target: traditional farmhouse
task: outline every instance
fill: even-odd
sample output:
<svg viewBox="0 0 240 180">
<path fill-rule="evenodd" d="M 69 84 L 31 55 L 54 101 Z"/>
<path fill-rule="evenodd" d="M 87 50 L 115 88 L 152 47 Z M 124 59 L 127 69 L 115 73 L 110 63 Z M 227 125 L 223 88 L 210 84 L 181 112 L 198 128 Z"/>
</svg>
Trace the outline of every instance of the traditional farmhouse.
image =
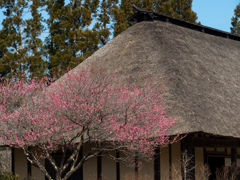
<svg viewBox="0 0 240 180">
<path fill-rule="evenodd" d="M 158 81 L 158 77 L 164 77 L 167 90 L 165 97 L 166 103 L 171 109 L 169 115 L 179 119 L 170 130 L 169 133 L 173 137 L 178 134 L 184 135 L 187 134 L 187 137 L 164 148 L 157 149 L 154 160 L 144 163 L 141 167 L 129 168 L 120 162 L 115 162 L 103 157 L 93 159 L 86 163 L 71 179 L 91 180 L 100 179 L 106 180 L 149 179 L 153 180 L 180 179 L 186 174 L 188 178 L 199 180 L 203 179 L 203 169 L 204 164 L 208 164 L 212 174 L 209 179 L 214 179 L 216 168 L 226 166 L 233 164 L 240 166 L 240 57 L 240 37 L 235 35 L 200 25 L 190 23 L 162 15 L 149 12 L 140 11 L 127 19 L 133 25 L 95 53 L 76 68 L 80 68 L 90 64 L 103 65 L 107 68 L 111 69 L 118 73 L 123 77 L 130 77 L 129 83 L 141 83 L 143 79 L 149 78 Z M 29 174 L 39 180 L 45 180 L 44 175 L 34 166 L 28 163 L 23 153 L 20 149 L 13 149 L 12 154 L 13 161 L 12 168 L 12 172 L 20 174 L 22 178 Z M 183 168 L 185 162 L 180 156 L 186 152 L 186 158 L 193 160 Z M 49 163 L 43 162 L 47 168 Z"/>
</svg>

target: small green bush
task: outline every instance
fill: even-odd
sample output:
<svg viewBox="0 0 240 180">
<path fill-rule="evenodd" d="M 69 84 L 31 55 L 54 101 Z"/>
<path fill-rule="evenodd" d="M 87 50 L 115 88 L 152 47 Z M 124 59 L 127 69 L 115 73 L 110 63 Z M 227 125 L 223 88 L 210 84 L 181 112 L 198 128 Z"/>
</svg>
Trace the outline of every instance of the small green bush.
<svg viewBox="0 0 240 180">
<path fill-rule="evenodd" d="M 19 179 L 19 175 L 18 174 L 14 175 L 10 172 L 3 172 L 5 173 L 1 173 L 0 176 L 0 180 L 18 180 Z"/>
<path fill-rule="evenodd" d="M 0 180 L 19 180 L 19 176 L 21 176 L 19 174 L 13 175 L 13 173 L 11 172 L 4 172 L 0 173 Z M 27 176 L 27 177 L 22 180 L 34 180 L 31 176 Z"/>
</svg>

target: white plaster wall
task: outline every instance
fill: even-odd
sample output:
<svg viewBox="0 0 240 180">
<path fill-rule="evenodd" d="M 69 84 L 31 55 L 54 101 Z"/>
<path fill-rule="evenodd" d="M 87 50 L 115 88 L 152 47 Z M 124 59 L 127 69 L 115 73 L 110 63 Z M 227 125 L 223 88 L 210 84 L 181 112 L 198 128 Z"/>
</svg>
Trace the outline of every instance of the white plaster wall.
<svg viewBox="0 0 240 180">
<path fill-rule="evenodd" d="M 231 156 L 231 148 L 227 148 L 227 155 Z"/>
<path fill-rule="evenodd" d="M 217 150 L 216 148 L 217 152 L 225 152 L 225 148 L 217 148 Z"/>
<path fill-rule="evenodd" d="M 34 180 L 45 180 L 45 176 L 43 172 L 39 170 L 39 168 L 35 166 L 32 165 L 32 176 Z M 44 165 L 44 160 L 42 160 L 41 163 L 42 164 Z"/>
<path fill-rule="evenodd" d="M 103 180 L 112 180 L 116 179 L 116 161 L 115 161 L 104 156 L 102 158 L 102 174 Z M 114 156 L 115 156 L 115 153 L 110 154 Z"/>
<path fill-rule="evenodd" d="M 15 174 L 19 174 L 20 175 L 19 179 L 21 180 L 27 177 L 27 160 L 25 155 L 24 154 L 22 149 L 15 149 L 14 153 L 15 152 L 14 156 L 15 154 Z"/>
<path fill-rule="evenodd" d="M 160 168 L 161 176 L 161 180 L 168 180 L 169 178 L 169 148 L 167 147 L 163 147 L 165 148 L 161 148 L 160 151 L 161 155 L 160 156 Z"/>
<path fill-rule="evenodd" d="M 41 172 L 39 168 L 33 165 L 31 165 L 32 171 L 32 177 L 36 180 L 45 180 L 45 176 L 43 172 L 42 171 Z M 38 148 L 34 148 L 31 150 L 36 151 L 36 152 L 40 157 L 40 154 L 43 152 L 37 149 Z M 40 161 L 41 165 L 45 166 L 45 161 L 44 159 L 40 159 Z"/>
<path fill-rule="evenodd" d="M 172 156 L 172 179 L 176 179 L 174 180 L 180 179 L 178 180 L 182 179 L 181 170 L 181 142 L 179 141 L 177 142 L 172 144 L 171 154 Z"/>
<path fill-rule="evenodd" d="M 97 179 L 97 158 L 94 158 L 84 163 L 83 168 L 83 179 L 86 180 L 93 180 Z"/>
<path fill-rule="evenodd" d="M 139 168 L 139 180 L 154 180 L 154 160 L 152 159 L 153 160 L 146 161 L 145 160 Z"/>
<path fill-rule="evenodd" d="M 178 142 L 171 145 L 172 150 L 171 155 L 172 153 L 172 164 L 176 170 L 172 170 L 172 173 L 174 180 L 178 180 L 181 175 L 181 141 Z M 26 157 L 21 149 L 15 149 L 15 173 L 20 174 L 20 180 L 27 176 L 27 162 Z M 116 180 L 116 162 L 106 157 L 102 157 L 102 170 L 103 180 Z M 169 147 L 165 147 L 160 149 L 160 162 L 161 180 L 169 180 Z M 97 158 L 94 158 L 84 163 L 83 168 L 83 176 L 84 180 L 93 180 L 97 179 Z M 154 160 L 150 160 L 152 161 L 143 162 L 143 164 L 139 167 L 139 171 L 138 175 L 140 180 L 154 180 Z M 120 180 L 135 180 L 136 175 L 134 166 L 129 166 L 122 162 L 120 162 Z M 203 152 L 203 148 L 195 148 L 195 156 L 196 172 L 196 176 L 198 173 L 198 168 L 204 165 L 203 163 L 204 159 Z M 36 167 L 32 165 L 32 176 L 37 180 L 44 180 L 45 178 L 44 174 Z M 200 180 L 202 178 L 196 177 L 196 180 Z M 42 163 L 44 166 L 44 159 Z M 124 156 L 121 153 L 120 156 Z"/>
<path fill-rule="evenodd" d="M 121 162 L 120 163 L 120 180 L 134 180 L 135 178 L 135 169 L 133 164 L 133 166 L 129 166 L 128 164 Z M 121 153 L 120 152 L 120 157 L 122 157 L 125 155 Z"/>
<path fill-rule="evenodd" d="M 204 170 L 206 167 L 204 165 L 204 153 L 203 148 L 195 148 L 195 172 L 196 180 L 202 180 L 203 178 L 203 174 Z"/>
<path fill-rule="evenodd" d="M 237 155 L 240 156 L 240 148 L 237 148 Z"/>
</svg>

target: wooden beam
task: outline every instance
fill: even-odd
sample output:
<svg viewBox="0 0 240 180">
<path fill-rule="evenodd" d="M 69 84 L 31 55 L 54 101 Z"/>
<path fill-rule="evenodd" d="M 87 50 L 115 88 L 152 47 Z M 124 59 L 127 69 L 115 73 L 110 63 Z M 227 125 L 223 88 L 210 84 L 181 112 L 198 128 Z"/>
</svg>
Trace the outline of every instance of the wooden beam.
<svg viewBox="0 0 240 180">
<path fill-rule="evenodd" d="M 15 174 L 15 149 L 13 146 L 11 149 L 11 160 L 12 161 L 11 164 L 12 162 L 11 167 L 12 165 L 11 169 L 14 176 Z"/>
<path fill-rule="evenodd" d="M 154 180 L 160 180 L 161 179 L 160 176 L 160 148 L 159 147 L 155 149 L 154 160 Z"/>
<path fill-rule="evenodd" d="M 203 147 L 220 148 L 227 148 L 225 147 L 235 148 L 240 147 L 240 139 L 228 138 L 230 139 L 222 139 L 207 137 L 200 137 L 202 138 L 196 137 L 192 137 L 191 140 L 191 146 L 194 147 Z"/>
</svg>

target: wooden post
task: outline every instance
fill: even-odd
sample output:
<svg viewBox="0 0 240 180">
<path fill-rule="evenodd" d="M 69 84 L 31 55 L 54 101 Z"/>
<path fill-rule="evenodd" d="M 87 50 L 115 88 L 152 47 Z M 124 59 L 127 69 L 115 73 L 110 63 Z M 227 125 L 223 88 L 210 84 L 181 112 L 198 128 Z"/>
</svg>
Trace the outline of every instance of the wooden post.
<svg viewBox="0 0 240 180">
<path fill-rule="evenodd" d="M 13 146 L 11 149 L 11 158 L 12 164 L 10 165 L 12 165 L 11 169 L 14 176 L 15 174 L 15 149 Z"/>
<path fill-rule="evenodd" d="M 83 164 L 80 168 L 80 180 L 83 180 Z M 79 156 L 80 160 L 81 161 L 83 157 L 83 147 L 81 147 L 79 153 L 81 154 L 79 155 L 80 157 Z"/>
<path fill-rule="evenodd" d="M 120 164 L 118 160 L 120 158 L 120 154 L 118 150 L 116 150 L 116 159 L 117 157 L 116 166 L 116 180 L 120 180 Z"/>
<path fill-rule="evenodd" d="M 154 160 L 154 180 L 160 180 L 161 179 L 160 176 L 160 148 L 159 147 L 155 149 Z"/>
<path fill-rule="evenodd" d="M 102 156 L 101 151 L 97 157 L 97 180 L 102 180 L 102 159 L 101 154 Z"/>
<path fill-rule="evenodd" d="M 32 175 L 32 169 L 31 164 L 27 159 L 27 172 L 29 179 Z"/>
<path fill-rule="evenodd" d="M 171 144 L 168 145 L 169 153 L 169 180 L 172 180 L 172 148 Z"/>
<path fill-rule="evenodd" d="M 138 169 L 139 171 L 138 166 L 138 155 L 136 152 L 135 159 L 135 180 L 138 180 L 139 178 Z"/>
<path fill-rule="evenodd" d="M 27 160 L 27 175 L 29 179 L 31 178 L 32 174 L 32 167 L 30 161 Z M 31 150 L 29 146 L 28 150 L 30 153 Z"/>
</svg>

